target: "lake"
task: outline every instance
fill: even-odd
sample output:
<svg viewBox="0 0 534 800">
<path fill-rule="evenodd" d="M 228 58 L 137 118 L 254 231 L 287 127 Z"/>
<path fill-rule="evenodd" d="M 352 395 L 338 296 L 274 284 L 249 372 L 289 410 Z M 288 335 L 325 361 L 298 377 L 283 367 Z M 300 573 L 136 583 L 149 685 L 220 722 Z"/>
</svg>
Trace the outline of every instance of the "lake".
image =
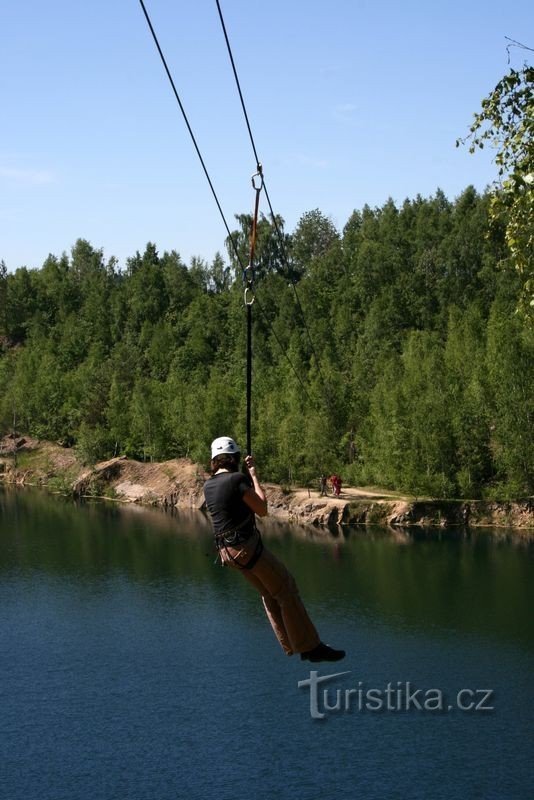
<svg viewBox="0 0 534 800">
<path fill-rule="evenodd" d="M 176 798 L 215 800 L 443 799 L 526 800 L 534 796 L 533 757 L 534 549 L 501 531 L 397 533 L 383 529 L 355 528 L 338 535 L 268 522 L 263 527 L 265 542 L 295 574 L 305 603 L 324 641 L 348 651 L 345 661 L 313 665 L 283 655 L 264 616 L 260 599 L 237 572 L 215 565 L 209 525 L 199 512 L 170 515 L 159 511 L 109 503 L 79 503 L 37 492 L 0 490 L 0 796 L 5 800 L 168 800 Z"/>
</svg>

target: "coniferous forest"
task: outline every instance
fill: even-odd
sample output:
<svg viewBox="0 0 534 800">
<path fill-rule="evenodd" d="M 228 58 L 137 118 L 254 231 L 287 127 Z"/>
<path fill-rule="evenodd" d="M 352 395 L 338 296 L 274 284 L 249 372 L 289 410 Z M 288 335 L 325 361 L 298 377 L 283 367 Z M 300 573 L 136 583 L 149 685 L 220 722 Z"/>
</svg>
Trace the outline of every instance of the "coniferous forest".
<svg viewBox="0 0 534 800">
<path fill-rule="evenodd" d="M 354 212 L 341 232 L 318 209 L 304 214 L 291 235 L 262 217 L 259 221 L 253 309 L 253 377 L 252 422 L 253 448 L 264 477 L 284 483 L 312 481 L 323 471 L 339 471 L 350 483 L 371 484 L 429 496 L 508 497 L 532 493 L 534 477 L 534 336 L 532 327 L 516 311 L 520 287 L 517 272 L 508 265 L 504 225 L 489 218 L 490 198 L 469 187 L 453 202 L 441 193 Z M 159 460 L 185 456 L 206 465 L 211 438 L 225 433 L 245 442 L 245 383 L 246 343 L 242 269 L 229 242 L 227 259 L 218 254 L 210 265 L 196 258 L 187 266 L 176 251 L 160 253 L 152 242 L 130 258 L 124 270 L 85 240 L 78 240 L 69 254 L 50 255 L 39 269 L 0 270 L 0 427 L 4 434 L 14 429 L 77 448 L 89 463 L 123 453 L 135 458 Z M 251 217 L 240 215 L 233 239 L 246 265 Z"/>
</svg>

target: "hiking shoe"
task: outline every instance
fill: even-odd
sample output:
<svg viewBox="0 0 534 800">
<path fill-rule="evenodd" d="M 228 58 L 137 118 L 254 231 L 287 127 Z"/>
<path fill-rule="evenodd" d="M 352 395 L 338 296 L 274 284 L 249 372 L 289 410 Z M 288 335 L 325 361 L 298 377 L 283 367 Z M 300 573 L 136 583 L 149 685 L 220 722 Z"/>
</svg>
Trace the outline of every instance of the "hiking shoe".
<svg viewBox="0 0 534 800">
<path fill-rule="evenodd" d="M 333 662 L 338 661 L 344 658 L 346 654 L 344 650 L 337 650 L 321 642 L 319 645 L 310 651 L 301 653 L 301 660 L 307 660 L 315 663 L 325 661 Z"/>
</svg>

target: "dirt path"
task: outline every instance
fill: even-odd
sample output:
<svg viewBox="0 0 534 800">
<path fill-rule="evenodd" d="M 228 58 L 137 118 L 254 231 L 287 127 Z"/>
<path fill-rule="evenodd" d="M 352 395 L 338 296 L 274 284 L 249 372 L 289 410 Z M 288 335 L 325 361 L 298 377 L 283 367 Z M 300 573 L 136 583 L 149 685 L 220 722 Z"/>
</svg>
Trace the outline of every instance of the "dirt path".
<svg viewBox="0 0 534 800">
<path fill-rule="evenodd" d="M 114 458 L 89 467 L 82 465 L 75 450 L 27 437 L 8 436 L 0 440 L 0 479 L 5 483 L 42 486 L 57 492 L 79 496 L 101 497 L 122 502 L 182 509 L 201 509 L 204 503 L 203 485 L 207 475 L 201 467 L 186 459 L 175 459 L 159 463 L 142 463 L 122 457 Z M 298 488 L 287 490 L 275 484 L 265 483 L 270 517 L 302 525 L 326 526 L 332 529 L 341 524 L 384 524 L 395 526 L 493 525 L 534 531 L 534 498 L 513 502 L 503 502 L 418 500 L 374 487 L 344 487 L 339 497 L 321 495 L 317 489 Z"/>
</svg>

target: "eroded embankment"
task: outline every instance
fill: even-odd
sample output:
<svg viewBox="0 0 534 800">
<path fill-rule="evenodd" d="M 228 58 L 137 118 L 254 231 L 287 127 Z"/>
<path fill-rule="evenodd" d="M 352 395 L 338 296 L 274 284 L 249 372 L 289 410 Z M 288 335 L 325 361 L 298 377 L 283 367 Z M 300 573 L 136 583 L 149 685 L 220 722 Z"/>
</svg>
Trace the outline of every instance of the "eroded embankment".
<svg viewBox="0 0 534 800">
<path fill-rule="evenodd" d="M 0 441 L 0 480 L 8 484 L 42 486 L 49 490 L 82 497 L 102 497 L 112 500 L 170 508 L 199 509 L 203 507 L 203 484 L 207 476 L 203 469 L 185 458 L 158 463 L 143 463 L 119 457 L 88 467 L 83 465 L 74 449 L 25 437 L 9 436 Z M 335 528 L 340 525 L 358 525 L 381 524 L 395 526 L 447 527 L 452 526 L 494 526 L 514 528 L 520 536 L 534 536 L 534 498 L 508 502 L 423 500 L 400 498 L 390 493 L 350 487 L 343 490 L 341 497 L 320 496 L 317 491 L 305 489 L 285 490 L 275 484 L 265 484 L 271 516 L 298 524 Z"/>
<path fill-rule="evenodd" d="M 340 499 L 330 498 L 307 496 L 307 491 L 298 490 L 282 497 L 280 488 L 269 487 L 270 512 L 299 524 L 310 524 L 333 528 L 339 525 L 385 525 L 395 527 L 505 527 L 514 528 L 520 536 L 534 537 L 534 497 L 515 501 L 474 501 L 397 499 L 360 489 L 347 489 Z"/>
</svg>

